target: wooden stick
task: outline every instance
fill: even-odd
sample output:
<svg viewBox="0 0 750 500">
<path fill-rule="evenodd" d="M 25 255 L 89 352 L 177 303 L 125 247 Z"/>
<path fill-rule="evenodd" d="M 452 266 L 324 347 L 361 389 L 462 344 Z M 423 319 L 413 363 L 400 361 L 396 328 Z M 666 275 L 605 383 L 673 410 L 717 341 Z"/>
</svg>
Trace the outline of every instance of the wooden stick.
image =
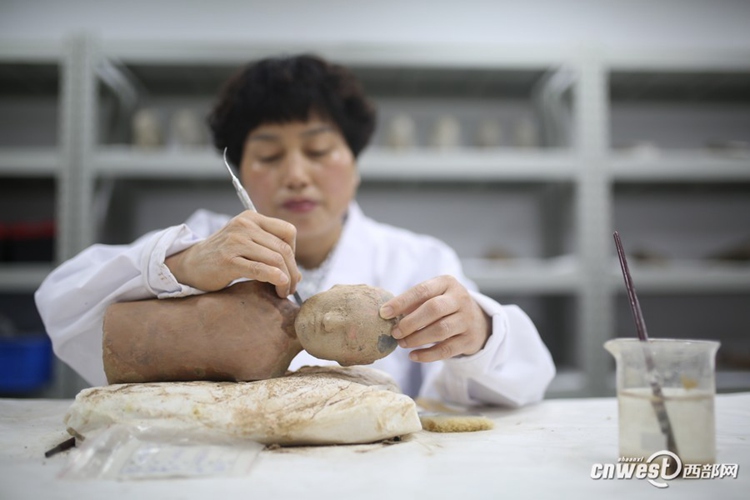
<svg viewBox="0 0 750 500">
<path fill-rule="evenodd" d="M 51 457 L 59 453 L 67 450 L 76 446 L 76 437 L 71 437 L 45 452 L 45 458 Z"/>
</svg>

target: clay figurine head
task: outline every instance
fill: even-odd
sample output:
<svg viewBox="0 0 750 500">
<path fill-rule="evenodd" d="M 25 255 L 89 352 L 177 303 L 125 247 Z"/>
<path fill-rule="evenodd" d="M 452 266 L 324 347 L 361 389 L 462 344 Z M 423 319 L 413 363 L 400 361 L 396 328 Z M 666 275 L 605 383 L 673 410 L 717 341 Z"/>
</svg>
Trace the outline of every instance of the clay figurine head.
<svg viewBox="0 0 750 500">
<path fill-rule="evenodd" d="M 295 321 L 295 329 L 299 340 L 305 350 L 318 358 L 337 361 L 342 366 L 369 364 L 390 354 L 397 346 L 397 342 L 390 334 L 398 319 L 384 320 L 379 314 L 380 306 L 393 297 L 391 293 L 379 288 L 366 285 L 336 285 L 326 292 L 318 293 L 304 302 Z"/>
</svg>

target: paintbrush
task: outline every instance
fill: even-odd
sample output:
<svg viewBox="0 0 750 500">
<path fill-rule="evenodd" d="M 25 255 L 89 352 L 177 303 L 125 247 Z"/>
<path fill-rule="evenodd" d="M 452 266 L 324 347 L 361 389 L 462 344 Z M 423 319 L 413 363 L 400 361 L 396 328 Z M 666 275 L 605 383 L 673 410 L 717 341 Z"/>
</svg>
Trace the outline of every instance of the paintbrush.
<svg viewBox="0 0 750 500">
<path fill-rule="evenodd" d="M 653 395 L 652 402 L 662 434 L 666 437 L 668 450 L 678 455 L 677 448 L 671 423 L 665 405 L 665 401 L 658 374 L 656 370 L 648 339 L 648 335 L 644 319 L 636 293 L 619 233 L 615 231 L 613 235 L 624 280 L 638 336 L 642 343 L 648 377 Z"/>
</svg>

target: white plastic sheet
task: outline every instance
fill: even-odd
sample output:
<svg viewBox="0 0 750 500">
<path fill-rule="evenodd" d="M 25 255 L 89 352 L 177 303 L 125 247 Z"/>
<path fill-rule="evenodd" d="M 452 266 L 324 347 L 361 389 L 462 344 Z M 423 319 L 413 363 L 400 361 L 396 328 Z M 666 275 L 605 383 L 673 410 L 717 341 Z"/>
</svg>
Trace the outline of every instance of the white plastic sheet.
<svg viewBox="0 0 750 500">
<path fill-rule="evenodd" d="M 187 438 L 178 434 L 165 433 L 161 428 L 157 433 L 153 429 L 114 425 L 85 441 L 70 457 L 60 474 L 62 479 L 100 479 L 129 480 L 229 476 L 240 476 L 248 474 L 257 456 L 264 446 L 252 441 L 229 442 L 203 441 Z"/>
</svg>

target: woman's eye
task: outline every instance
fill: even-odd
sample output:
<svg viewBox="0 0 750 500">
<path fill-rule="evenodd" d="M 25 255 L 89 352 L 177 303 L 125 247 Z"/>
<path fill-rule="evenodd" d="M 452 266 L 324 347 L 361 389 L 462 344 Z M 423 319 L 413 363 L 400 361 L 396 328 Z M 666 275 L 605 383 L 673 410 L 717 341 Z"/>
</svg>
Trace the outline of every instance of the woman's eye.
<svg viewBox="0 0 750 500">
<path fill-rule="evenodd" d="M 263 163 L 273 163 L 278 161 L 282 158 L 282 154 L 277 154 L 263 156 L 259 156 L 259 161 Z"/>
<path fill-rule="evenodd" d="M 310 150 L 308 151 L 308 155 L 315 158 L 322 157 L 329 153 L 330 152 L 330 148 L 326 148 L 322 149 L 318 149 Z"/>
</svg>

